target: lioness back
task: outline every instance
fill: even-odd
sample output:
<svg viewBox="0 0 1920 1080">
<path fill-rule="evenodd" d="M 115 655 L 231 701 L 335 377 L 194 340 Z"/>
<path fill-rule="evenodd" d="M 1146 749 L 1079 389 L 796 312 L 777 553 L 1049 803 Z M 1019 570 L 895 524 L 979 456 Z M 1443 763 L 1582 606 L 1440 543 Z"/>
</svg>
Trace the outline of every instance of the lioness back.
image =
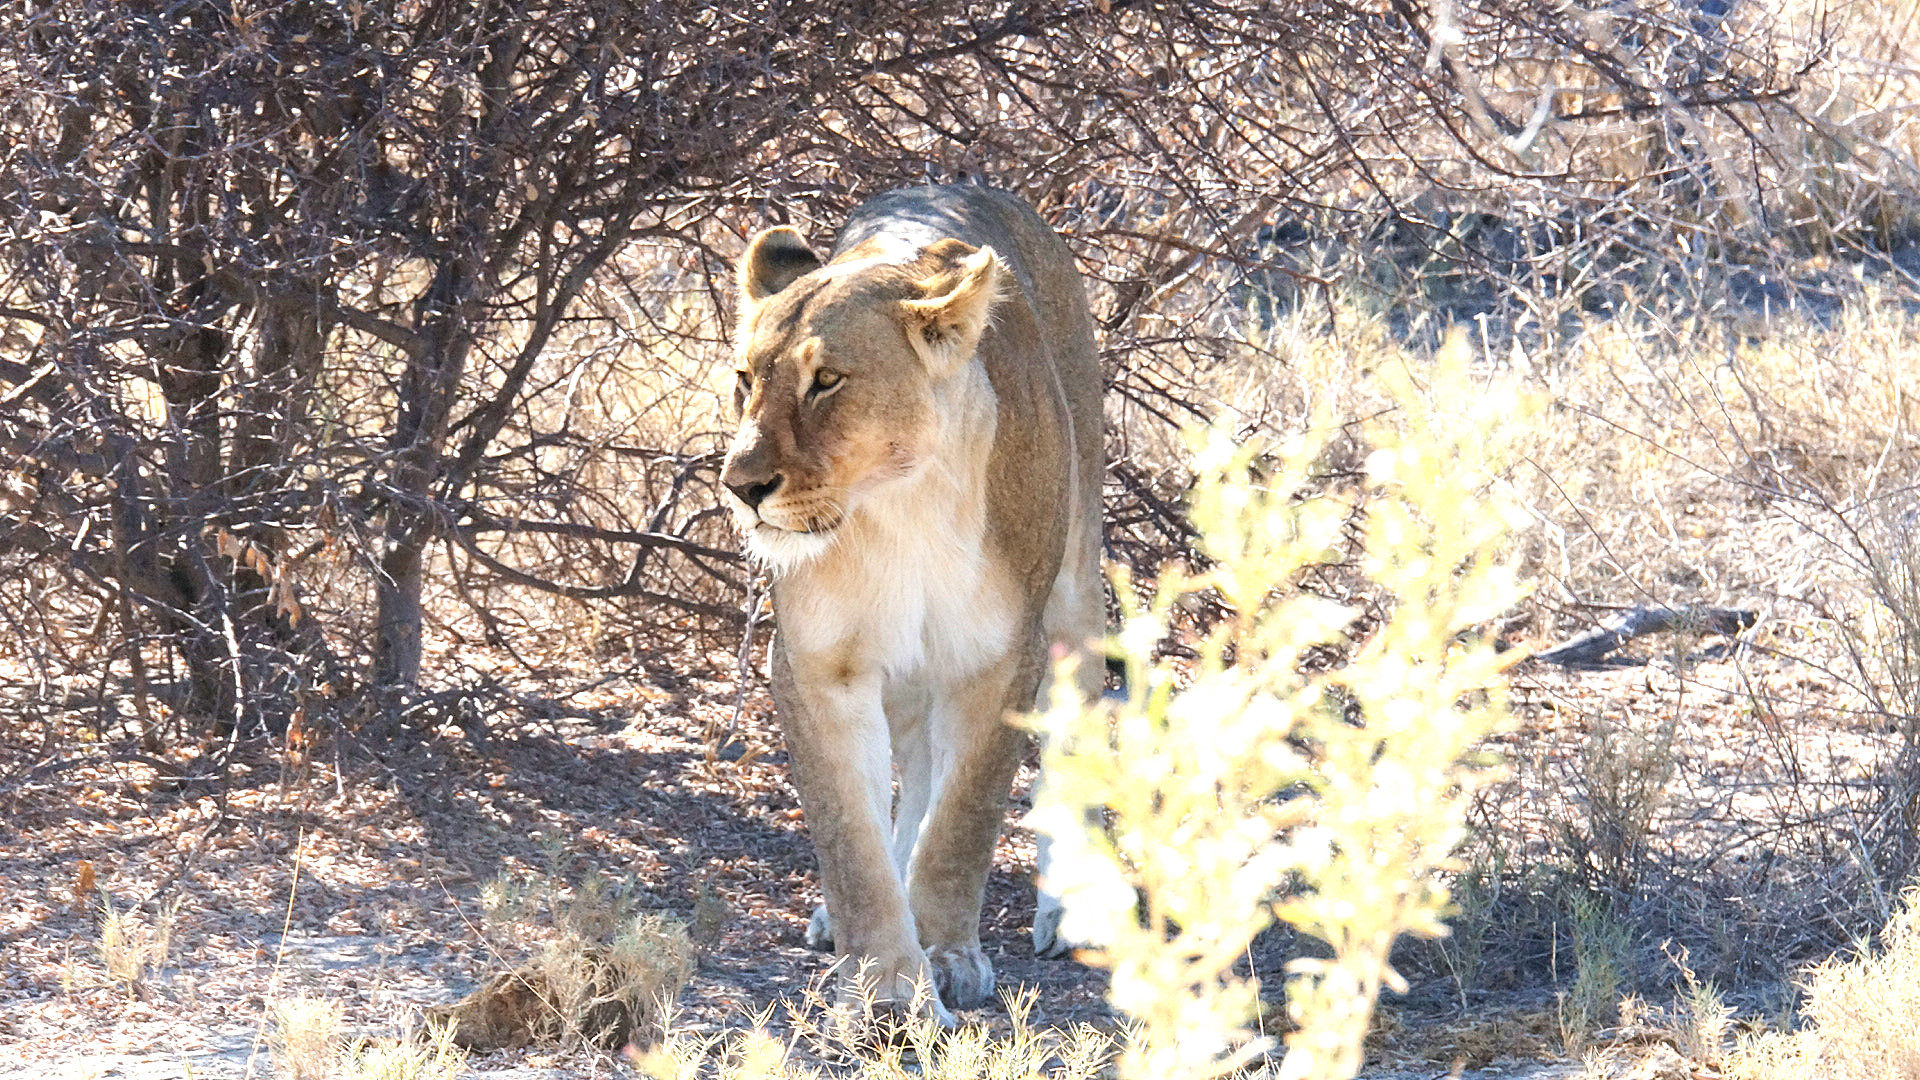
<svg viewBox="0 0 1920 1080">
<path fill-rule="evenodd" d="M 994 976 L 978 941 L 981 896 L 1023 741 L 1004 717 L 1032 706 L 1054 644 L 1082 650 L 1103 628 L 1100 576 L 1101 378 L 1084 291 L 1069 249 L 1037 215 L 1011 196 L 977 186 L 896 190 L 858 207 L 824 262 L 789 228 L 762 231 L 741 259 L 737 405 L 742 418 L 722 476 L 750 552 L 772 572 L 778 632 L 772 662 L 775 695 L 828 901 L 809 936 L 867 964 L 868 991 L 884 1001 L 909 1001 L 912 981 L 929 976 L 946 1005 L 969 1009 L 991 996 Z M 1055 936 L 1036 921 L 1036 945 L 1052 950 Z M 1097 679 L 1100 665 L 1085 663 L 1083 679 Z"/>
</svg>

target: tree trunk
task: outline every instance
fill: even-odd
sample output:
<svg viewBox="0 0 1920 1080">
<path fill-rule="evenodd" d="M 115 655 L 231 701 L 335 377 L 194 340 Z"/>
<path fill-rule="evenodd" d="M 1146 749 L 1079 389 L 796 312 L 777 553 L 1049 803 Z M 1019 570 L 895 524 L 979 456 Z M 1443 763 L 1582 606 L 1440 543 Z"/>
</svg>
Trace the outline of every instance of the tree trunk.
<svg viewBox="0 0 1920 1080">
<path fill-rule="evenodd" d="M 423 656 L 423 598 L 424 537 L 402 537 L 392 541 L 382 558 L 376 589 L 378 624 L 373 675 L 375 686 L 391 694 L 406 694 L 418 686 Z"/>
<path fill-rule="evenodd" d="M 378 627 L 373 672 L 375 684 L 391 700 L 411 693 L 419 684 L 423 654 L 423 570 L 427 547 L 440 528 L 436 506 L 446 472 L 444 450 L 453 407 L 473 343 L 471 328 L 482 322 L 473 297 L 473 279 L 464 260 L 456 258 L 442 264 L 422 304 L 422 345 L 412 354 L 400 380 L 396 421 L 390 444 L 397 450 L 391 474 L 385 548 L 377 587 Z"/>
</svg>

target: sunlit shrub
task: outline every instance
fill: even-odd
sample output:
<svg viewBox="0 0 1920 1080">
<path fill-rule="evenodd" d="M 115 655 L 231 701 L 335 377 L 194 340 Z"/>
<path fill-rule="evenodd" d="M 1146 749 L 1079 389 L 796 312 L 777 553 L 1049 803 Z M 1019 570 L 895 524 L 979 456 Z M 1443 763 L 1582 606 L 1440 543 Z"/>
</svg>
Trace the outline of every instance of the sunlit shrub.
<svg viewBox="0 0 1920 1080">
<path fill-rule="evenodd" d="M 1744 1080 L 1912 1080 L 1920 1075 L 1920 891 L 1909 891 L 1874 947 L 1863 943 L 1852 959 L 1832 958 L 1811 968 L 1806 973 L 1803 1030 L 1762 1034 L 1744 1039 L 1727 1067 L 1727 1075 Z"/>
<path fill-rule="evenodd" d="M 1197 437 L 1192 512 L 1209 565 L 1162 574 L 1148 603 L 1130 605 L 1113 646 L 1127 666 L 1127 697 L 1084 709 L 1059 678 L 1060 695 L 1036 724 L 1048 737 L 1045 790 L 1031 820 L 1054 837 L 1054 887 L 1065 893 L 1073 939 L 1103 943 L 1096 961 L 1112 969 L 1112 1002 L 1139 1023 L 1122 1059 L 1123 1076 L 1145 1078 L 1210 1075 L 1243 1063 L 1266 1048 L 1247 1029 L 1258 1008 L 1258 985 L 1232 970 L 1259 932 L 1277 918 L 1330 946 L 1331 958 L 1298 958 L 1291 968 L 1284 1077 L 1349 1077 L 1359 1068 L 1362 1042 L 1379 989 L 1401 985 L 1387 954 L 1399 934 L 1441 935 L 1448 894 L 1438 875 L 1461 839 L 1466 800 L 1487 772 L 1472 750 L 1506 716 L 1501 655 L 1476 631 L 1522 595 L 1502 547 L 1519 511 L 1502 493 L 1502 434 L 1531 408 L 1517 391 L 1471 378 L 1462 344 L 1442 350 L 1425 386 L 1398 364 L 1377 372 L 1401 408 L 1367 425 L 1365 478 L 1342 490 L 1314 476 L 1325 439 L 1310 435 L 1276 448 L 1240 444 L 1223 428 Z M 1302 570 L 1332 561 L 1351 523 L 1362 532 L 1356 594 L 1383 618 L 1373 626 L 1357 600 L 1337 600 L 1295 588 Z M 1192 645 L 1197 660 L 1155 659 L 1179 608 L 1203 596 L 1223 602 L 1232 614 Z M 1306 662 L 1330 650 L 1341 662 Z M 1136 595 L 1123 573 L 1118 595 Z"/>
</svg>

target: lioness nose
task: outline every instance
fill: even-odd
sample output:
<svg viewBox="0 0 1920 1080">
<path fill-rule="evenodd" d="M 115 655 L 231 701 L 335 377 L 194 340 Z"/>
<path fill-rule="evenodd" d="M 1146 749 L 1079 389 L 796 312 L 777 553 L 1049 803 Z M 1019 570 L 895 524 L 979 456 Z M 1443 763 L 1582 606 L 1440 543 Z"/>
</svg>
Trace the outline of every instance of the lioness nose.
<svg viewBox="0 0 1920 1080">
<path fill-rule="evenodd" d="M 760 504 L 779 487 L 784 478 L 778 474 L 765 481 L 746 483 L 728 483 L 727 487 L 750 508 L 757 509 Z"/>
</svg>

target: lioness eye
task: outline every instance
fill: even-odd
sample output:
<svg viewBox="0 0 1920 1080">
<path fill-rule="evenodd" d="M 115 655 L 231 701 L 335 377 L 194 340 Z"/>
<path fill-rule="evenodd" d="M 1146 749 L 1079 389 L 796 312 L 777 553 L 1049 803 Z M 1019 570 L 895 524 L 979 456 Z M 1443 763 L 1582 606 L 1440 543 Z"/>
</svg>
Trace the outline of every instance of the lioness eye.
<svg viewBox="0 0 1920 1080">
<path fill-rule="evenodd" d="M 736 411 L 743 410 L 747 399 L 751 392 L 751 375 L 746 371 L 742 370 L 737 372 L 737 378 L 734 399 Z"/>
<path fill-rule="evenodd" d="M 842 383 L 844 377 L 839 373 L 824 369 L 816 372 L 807 394 L 808 400 L 815 400 L 832 390 Z"/>
</svg>

